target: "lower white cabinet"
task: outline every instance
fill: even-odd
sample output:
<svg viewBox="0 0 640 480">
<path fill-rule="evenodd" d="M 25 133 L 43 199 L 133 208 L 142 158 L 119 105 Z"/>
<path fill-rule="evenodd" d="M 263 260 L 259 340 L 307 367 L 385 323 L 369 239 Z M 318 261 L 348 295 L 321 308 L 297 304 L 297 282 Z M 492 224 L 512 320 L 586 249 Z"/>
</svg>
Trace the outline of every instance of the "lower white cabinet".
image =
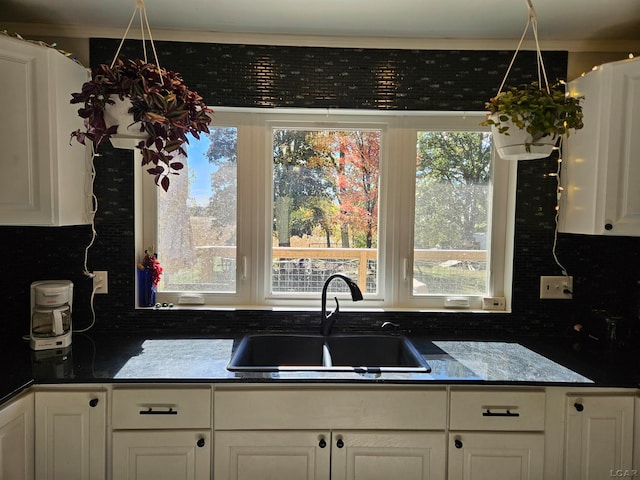
<svg viewBox="0 0 640 480">
<path fill-rule="evenodd" d="M 362 430 L 332 433 L 331 480 L 385 480 L 389 479 L 422 480 L 442 478 L 445 467 L 445 432 L 411 431 L 396 432 L 390 431 L 367 432 Z"/>
<path fill-rule="evenodd" d="M 450 400 L 448 480 L 478 480 L 499 478 L 506 480 L 543 480 L 544 474 L 545 437 L 545 391 L 540 389 L 468 388 L 455 389 L 451 388 Z"/>
<path fill-rule="evenodd" d="M 295 479 L 302 480 L 326 480 L 330 478 L 331 439 L 330 432 L 297 431 L 224 431 L 215 433 L 215 457 L 214 479 L 241 480 L 268 479 L 279 480 Z"/>
<path fill-rule="evenodd" d="M 162 387 L 128 388 L 124 387 L 114 388 L 112 396 L 112 421 L 113 425 L 111 470 L 113 480 L 209 480 L 211 476 L 211 457 L 212 453 L 211 430 L 211 386 L 183 387 Z"/>
<path fill-rule="evenodd" d="M 445 432 L 379 431 L 293 431 L 225 431 L 216 433 L 215 444 L 215 479 L 235 480 L 271 479 L 276 480 L 385 480 L 395 478 L 405 480 L 443 479 L 445 468 Z"/>
<path fill-rule="evenodd" d="M 566 400 L 566 430 L 564 452 L 565 479 L 593 480 L 623 476 L 638 476 L 639 465 L 633 465 L 634 395 L 588 395 L 567 395 Z"/>
<path fill-rule="evenodd" d="M 374 387 L 311 387 L 221 388 L 216 390 L 214 400 L 215 457 L 214 478 L 218 480 L 287 480 L 300 479 L 329 480 L 375 480 L 392 479 L 413 480 L 444 479 L 446 474 L 446 428 L 447 388 L 392 387 L 379 385 Z"/>
<path fill-rule="evenodd" d="M 583 480 L 640 476 L 640 395 L 638 389 L 564 387 L 452 386 L 282 384 L 256 385 L 238 383 L 219 385 L 165 385 L 39 386 L 0 408 L 0 480 L 285 480 L 425 480 L 429 479 L 502 480 Z"/>
<path fill-rule="evenodd" d="M 211 457 L 210 432 L 204 431 L 162 430 L 164 431 L 117 431 L 113 433 L 112 472 L 113 480 L 210 480 L 210 467 Z"/>
<path fill-rule="evenodd" d="M 450 434 L 448 480 L 481 480 L 490 479 L 513 480 L 524 480 L 543 479 L 544 451 L 544 433 L 510 432 L 459 432 Z M 579 477 L 567 477 L 579 479 Z"/>
<path fill-rule="evenodd" d="M 104 480 L 106 475 L 106 391 L 81 391 L 66 390 L 62 391 L 35 391 L 35 447 L 36 457 L 35 466 L 36 480 Z"/>
<path fill-rule="evenodd" d="M 34 433 L 34 415 L 33 394 L 29 392 L 0 409 L 0 480 L 32 480 L 34 476 L 34 453 L 33 449 Z"/>
</svg>

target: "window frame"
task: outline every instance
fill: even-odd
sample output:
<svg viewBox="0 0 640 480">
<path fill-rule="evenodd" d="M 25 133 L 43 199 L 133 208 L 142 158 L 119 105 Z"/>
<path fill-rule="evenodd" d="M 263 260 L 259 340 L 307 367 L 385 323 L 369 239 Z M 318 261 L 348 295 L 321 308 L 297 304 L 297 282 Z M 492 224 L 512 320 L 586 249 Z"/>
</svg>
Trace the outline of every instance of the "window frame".
<svg viewBox="0 0 640 480">
<path fill-rule="evenodd" d="M 187 304 L 180 300 L 180 292 L 158 292 L 156 300 L 174 304 L 177 308 L 274 309 L 316 310 L 320 308 L 319 293 L 283 294 L 270 292 L 272 255 L 272 142 L 271 133 L 274 128 L 283 128 L 378 129 L 382 130 L 380 154 L 378 253 L 378 293 L 365 295 L 365 300 L 357 303 L 343 302 L 341 308 L 345 310 L 444 310 L 444 299 L 452 295 L 414 295 L 412 290 L 413 240 L 414 217 L 405 213 L 415 211 L 415 174 L 418 131 L 487 131 L 488 127 L 479 126 L 485 112 L 389 112 L 317 109 L 258 109 L 223 107 L 215 107 L 211 126 L 234 126 L 238 128 L 237 252 L 236 293 L 184 292 L 202 297 L 203 305 Z M 517 163 L 500 160 L 493 150 L 492 169 L 491 228 L 488 243 L 488 297 L 505 297 L 506 312 L 510 312 L 512 276 L 515 200 Z M 135 169 L 135 212 L 136 258 L 142 258 L 144 245 L 157 245 L 157 218 L 156 197 L 158 189 L 145 172 Z M 469 299 L 469 306 L 455 311 L 483 310 L 483 296 L 455 295 Z M 135 150 L 136 162 L 141 159 Z"/>
</svg>

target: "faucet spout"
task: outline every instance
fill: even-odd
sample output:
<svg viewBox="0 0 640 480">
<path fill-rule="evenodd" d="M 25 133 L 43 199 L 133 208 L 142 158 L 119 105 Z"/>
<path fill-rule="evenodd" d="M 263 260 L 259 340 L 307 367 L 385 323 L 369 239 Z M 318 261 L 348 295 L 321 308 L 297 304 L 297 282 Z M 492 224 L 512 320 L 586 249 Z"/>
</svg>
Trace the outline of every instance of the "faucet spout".
<svg viewBox="0 0 640 480">
<path fill-rule="evenodd" d="M 361 291 L 357 284 L 350 278 L 342 274 L 333 274 L 327 278 L 323 287 L 321 301 L 321 332 L 323 336 L 330 336 L 332 328 L 336 321 L 339 311 L 339 303 L 337 297 L 335 297 L 336 309 L 328 314 L 327 313 L 327 293 L 328 287 L 332 280 L 337 278 L 343 280 L 349 288 L 353 302 L 363 300 L 363 296 Z"/>
</svg>

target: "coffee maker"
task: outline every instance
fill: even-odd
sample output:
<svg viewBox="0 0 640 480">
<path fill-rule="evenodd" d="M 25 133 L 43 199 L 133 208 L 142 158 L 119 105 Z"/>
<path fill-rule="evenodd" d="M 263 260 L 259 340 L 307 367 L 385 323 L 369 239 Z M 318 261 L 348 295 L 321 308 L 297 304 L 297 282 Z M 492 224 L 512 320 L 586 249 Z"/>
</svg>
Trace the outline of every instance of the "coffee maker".
<svg viewBox="0 0 640 480">
<path fill-rule="evenodd" d="M 33 350 L 42 350 L 68 347 L 71 343 L 72 326 L 71 319 L 73 296 L 73 282 L 66 280 L 51 280 L 47 281 L 39 281 L 31 283 L 31 314 L 30 345 Z"/>
</svg>

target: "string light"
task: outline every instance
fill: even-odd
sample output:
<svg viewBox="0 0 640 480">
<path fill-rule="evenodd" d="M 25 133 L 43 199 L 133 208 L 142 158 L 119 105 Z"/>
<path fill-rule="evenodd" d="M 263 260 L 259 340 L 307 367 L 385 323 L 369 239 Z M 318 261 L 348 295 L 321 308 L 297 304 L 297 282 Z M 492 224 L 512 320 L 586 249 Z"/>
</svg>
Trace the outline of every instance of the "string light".
<svg viewBox="0 0 640 480">
<path fill-rule="evenodd" d="M 559 260 L 557 253 L 557 245 L 559 229 L 559 219 L 562 195 L 564 191 L 564 187 L 562 187 L 561 182 L 562 149 L 562 136 L 558 146 L 554 147 L 554 150 L 558 151 L 557 166 L 556 171 L 545 174 L 545 178 L 551 177 L 556 179 L 556 204 L 554 208 L 556 213 L 554 218 L 555 224 L 553 245 L 552 250 L 552 254 L 556 264 L 560 267 L 563 276 L 569 277 L 569 275 L 566 269 Z"/>
</svg>

